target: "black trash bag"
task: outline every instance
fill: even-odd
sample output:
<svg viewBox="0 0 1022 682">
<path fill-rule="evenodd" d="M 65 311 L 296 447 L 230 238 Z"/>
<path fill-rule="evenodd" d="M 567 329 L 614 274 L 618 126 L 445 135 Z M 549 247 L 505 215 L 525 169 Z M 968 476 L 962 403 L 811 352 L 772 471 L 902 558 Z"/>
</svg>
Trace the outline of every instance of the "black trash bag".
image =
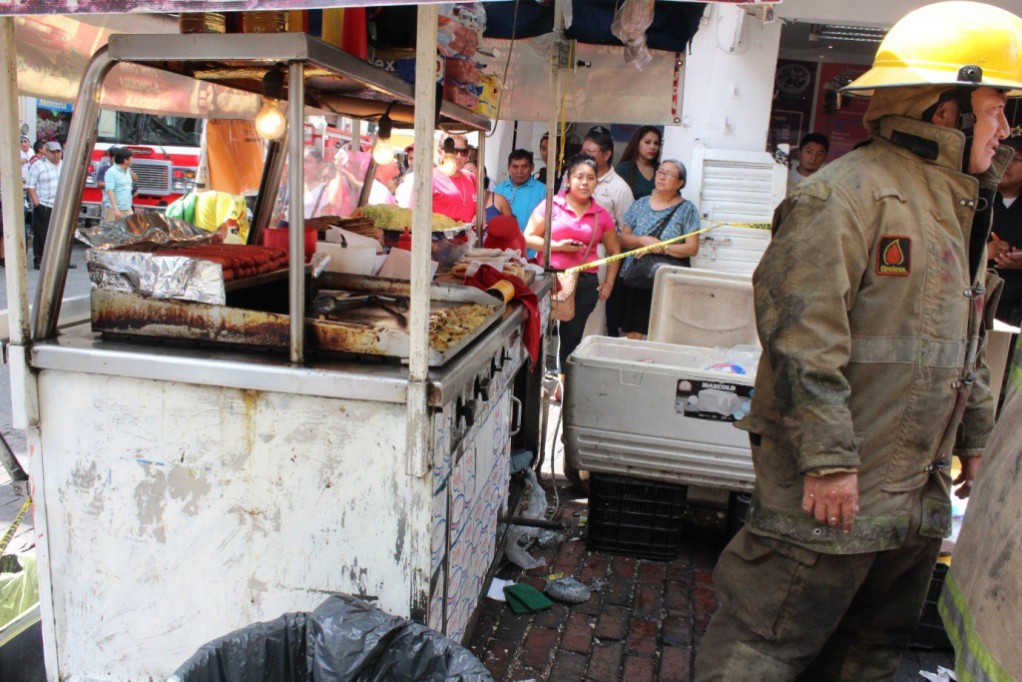
<svg viewBox="0 0 1022 682">
<path fill-rule="evenodd" d="M 424 626 L 386 613 L 366 602 L 348 595 L 333 595 L 311 614 L 307 635 L 308 659 L 315 680 L 348 680 L 360 682 L 373 682 L 391 680 L 422 680 L 458 682 L 492 682 L 492 678 L 483 665 L 467 650 L 455 642 Z"/>
<path fill-rule="evenodd" d="M 306 651 L 306 634 L 308 613 L 290 613 L 268 622 L 254 624 L 232 632 L 200 647 L 171 677 L 167 682 L 304 682 L 311 679 L 308 673 Z"/>
<path fill-rule="evenodd" d="M 386 613 L 360 599 L 341 594 L 330 597 L 311 614 L 288 614 L 270 622 L 249 626 L 205 645 L 174 673 L 171 682 L 363 682 L 407 681 L 420 680 L 438 682 L 492 682 L 492 678 L 483 665 L 465 648 L 429 628 Z"/>
</svg>

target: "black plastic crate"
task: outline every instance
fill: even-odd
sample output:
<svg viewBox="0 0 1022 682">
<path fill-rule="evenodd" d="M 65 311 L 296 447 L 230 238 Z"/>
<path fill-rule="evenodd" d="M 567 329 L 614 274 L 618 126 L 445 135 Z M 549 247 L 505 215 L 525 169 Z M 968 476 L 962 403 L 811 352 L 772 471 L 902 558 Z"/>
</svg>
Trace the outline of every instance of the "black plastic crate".
<svg viewBox="0 0 1022 682">
<path fill-rule="evenodd" d="M 686 490 L 684 486 L 612 475 L 593 473 L 590 478 L 588 529 L 588 547 L 593 550 L 642 558 L 670 560 L 677 557 L 681 547 L 683 510 L 685 506 Z"/>
<path fill-rule="evenodd" d="M 939 562 L 935 564 L 927 596 L 920 617 L 919 621 L 910 641 L 910 647 L 917 649 L 950 651 L 953 647 L 945 630 L 938 608 L 938 603 L 949 566 Z"/>
</svg>

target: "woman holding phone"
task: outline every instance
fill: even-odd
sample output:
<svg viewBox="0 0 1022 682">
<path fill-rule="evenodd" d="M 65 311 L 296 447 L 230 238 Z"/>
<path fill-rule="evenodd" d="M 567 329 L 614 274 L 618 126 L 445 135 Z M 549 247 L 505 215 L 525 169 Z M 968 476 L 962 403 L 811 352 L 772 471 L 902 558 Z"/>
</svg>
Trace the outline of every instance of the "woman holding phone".
<svg viewBox="0 0 1022 682">
<path fill-rule="evenodd" d="M 597 261 L 597 244 L 602 243 L 608 256 L 620 253 L 620 245 L 612 216 L 591 197 L 597 185 L 596 162 L 591 156 L 577 155 L 567 165 L 567 191 L 553 198 L 551 221 L 551 248 L 550 265 L 559 271 Z M 606 300 L 612 293 L 620 263 L 616 261 L 607 265 L 606 279 L 600 284 L 596 267 L 580 272 L 575 292 L 575 315 L 572 320 L 559 323 L 559 370 L 562 386 L 564 369 L 568 356 L 580 343 L 587 320 L 599 300 Z M 543 251 L 546 205 L 544 201 L 534 210 L 525 231 L 526 246 L 539 252 Z"/>
</svg>

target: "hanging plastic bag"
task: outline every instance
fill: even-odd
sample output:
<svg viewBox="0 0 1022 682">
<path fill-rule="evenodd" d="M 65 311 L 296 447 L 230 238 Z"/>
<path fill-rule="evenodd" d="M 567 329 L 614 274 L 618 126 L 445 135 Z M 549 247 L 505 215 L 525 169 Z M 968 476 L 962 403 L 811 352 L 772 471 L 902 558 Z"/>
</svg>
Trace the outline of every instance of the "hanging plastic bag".
<svg viewBox="0 0 1022 682">
<path fill-rule="evenodd" d="M 611 26 L 611 33 L 625 44 L 625 61 L 640 71 L 652 61 L 652 56 L 647 46 L 646 35 L 648 29 L 652 23 L 654 14 L 654 0 L 625 0 L 616 14 Z"/>
<path fill-rule="evenodd" d="M 537 519 L 542 519 L 546 512 L 547 502 L 545 493 L 538 482 L 535 472 L 531 469 L 526 471 L 525 475 L 526 485 L 529 502 L 527 508 L 523 514 L 526 518 Z"/>
<path fill-rule="evenodd" d="M 545 565 L 545 558 L 536 559 L 528 553 L 528 548 L 536 542 L 537 537 L 533 529 L 515 525 L 509 529 L 505 552 L 506 557 L 513 563 L 527 570 Z M 525 474 L 528 503 L 526 510 L 522 514 L 524 518 L 539 519 L 544 517 L 547 505 L 545 493 L 539 484 L 534 471 L 530 469 Z"/>
</svg>

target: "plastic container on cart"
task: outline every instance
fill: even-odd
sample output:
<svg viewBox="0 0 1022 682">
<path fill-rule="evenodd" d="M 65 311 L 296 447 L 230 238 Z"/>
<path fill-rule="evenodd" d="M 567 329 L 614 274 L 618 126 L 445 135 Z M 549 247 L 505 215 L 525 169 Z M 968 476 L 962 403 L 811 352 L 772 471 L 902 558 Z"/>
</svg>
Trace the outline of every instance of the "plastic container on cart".
<svg viewBox="0 0 1022 682">
<path fill-rule="evenodd" d="M 289 228 L 285 227 L 278 227 L 274 228 L 266 228 L 263 232 L 263 245 L 268 247 L 281 248 L 289 251 L 290 245 Z M 315 228 L 305 228 L 303 244 L 306 261 L 316 252 L 318 233 Z"/>
<path fill-rule="evenodd" d="M 719 355 L 717 349 L 595 336 L 585 338 L 567 362 L 565 400 L 563 408 L 565 453 L 569 461 L 576 469 L 743 492 L 751 491 L 754 477 L 747 434 L 733 425 L 750 410 L 755 373 L 740 375 L 705 370 Z"/>
<path fill-rule="evenodd" d="M 588 530 L 588 547 L 593 550 L 641 558 L 671 560 L 679 554 L 682 538 L 682 516 L 684 511 L 686 494 L 683 486 L 605 474 L 593 474 L 590 480 Z"/>
<path fill-rule="evenodd" d="M 738 345 L 758 345 L 751 278 L 747 275 L 702 271 L 681 267 L 665 267 L 659 269 L 655 276 L 648 337 L 650 341 L 709 347 L 730 347 Z"/>
</svg>

